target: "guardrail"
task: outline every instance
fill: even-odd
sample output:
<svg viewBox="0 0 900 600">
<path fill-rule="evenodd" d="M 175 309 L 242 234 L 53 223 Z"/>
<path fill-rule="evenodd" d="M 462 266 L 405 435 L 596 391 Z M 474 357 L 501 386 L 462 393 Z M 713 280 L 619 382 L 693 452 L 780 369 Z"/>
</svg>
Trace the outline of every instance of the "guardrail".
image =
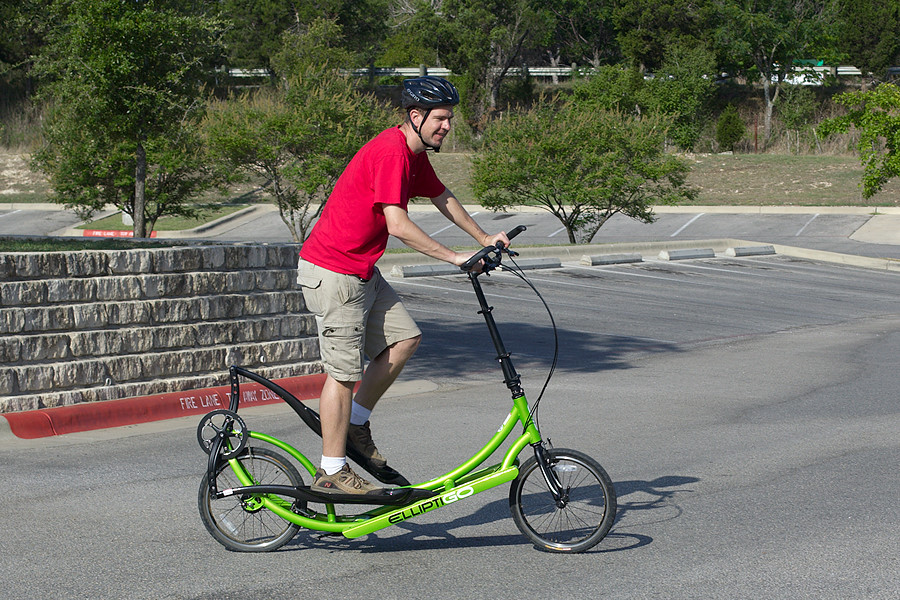
<svg viewBox="0 0 900 600">
<path fill-rule="evenodd" d="M 412 77 L 430 75 L 445 77 L 454 75 L 449 69 L 441 67 L 429 67 L 424 65 L 417 67 L 371 67 L 354 69 L 349 72 L 353 75 L 360 77 L 388 77 L 393 76 Z M 534 77 L 568 77 L 580 69 L 577 65 L 552 67 L 544 66 L 525 66 L 509 68 L 506 73 L 509 76 L 520 76 L 524 74 Z M 850 65 L 830 66 L 817 66 L 807 67 L 797 66 L 794 74 L 799 75 L 810 70 L 821 76 L 832 75 L 839 76 L 858 76 L 862 74 L 859 68 Z M 228 73 L 231 77 L 240 78 L 256 78 L 269 77 L 272 73 L 266 69 L 228 69 Z M 893 76 L 900 75 L 900 66 L 888 68 L 888 74 Z M 585 72 L 589 72 L 592 68 L 584 67 Z"/>
</svg>

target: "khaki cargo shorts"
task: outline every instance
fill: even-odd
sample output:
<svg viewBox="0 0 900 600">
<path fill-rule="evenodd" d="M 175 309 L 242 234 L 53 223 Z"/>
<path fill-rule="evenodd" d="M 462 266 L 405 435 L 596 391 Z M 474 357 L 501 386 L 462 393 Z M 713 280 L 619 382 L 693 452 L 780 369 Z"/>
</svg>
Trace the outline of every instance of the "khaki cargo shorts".
<svg viewBox="0 0 900 600">
<path fill-rule="evenodd" d="M 337 273 L 300 259 L 297 282 L 302 290 L 307 307 L 316 317 L 321 356 L 326 372 L 339 381 L 358 381 L 362 378 L 365 356 L 373 358 L 395 343 L 421 335 L 421 331 L 406 310 L 397 294 L 376 268 L 372 278 L 366 281 L 357 276 Z"/>
</svg>

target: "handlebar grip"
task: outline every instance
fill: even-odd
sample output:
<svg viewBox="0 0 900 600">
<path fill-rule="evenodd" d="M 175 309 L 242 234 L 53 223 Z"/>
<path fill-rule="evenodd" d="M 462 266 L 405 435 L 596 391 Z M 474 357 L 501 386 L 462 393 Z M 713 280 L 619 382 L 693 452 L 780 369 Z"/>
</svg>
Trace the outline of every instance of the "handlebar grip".
<svg viewBox="0 0 900 600">
<path fill-rule="evenodd" d="M 497 242 L 496 246 L 484 247 L 459 267 L 463 270 L 467 271 L 471 270 L 479 261 L 492 252 L 504 250 L 504 246 L 502 242 Z M 526 226 L 522 225 L 519 225 L 507 233 L 507 238 L 511 240 L 518 235 L 526 230 Z"/>
<path fill-rule="evenodd" d="M 494 248 L 496 247 L 491 246 L 489 247 L 484 247 L 460 266 L 461 270 L 467 271 L 471 270 L 474 266 L 488 254 L 498 249 Z"/>
<path fill-rule="evenodd" d="M 519 225 L 509 232 L 507 234 L 508 239 L 511 240 L 518 235 L 523 232 L 527 229 L 525 225 Z"/>
</svg>

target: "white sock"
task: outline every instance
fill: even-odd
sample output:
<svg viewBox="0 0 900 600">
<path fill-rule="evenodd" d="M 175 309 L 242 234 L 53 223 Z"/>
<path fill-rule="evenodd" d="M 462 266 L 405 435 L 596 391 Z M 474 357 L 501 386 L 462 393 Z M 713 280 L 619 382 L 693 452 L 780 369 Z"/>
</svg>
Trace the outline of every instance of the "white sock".
<svg viewBox="0 0 900 600">
<path fill-rule="evenodd" d="M 358 426 L 363 425 L 369 420 L 372 410 L 366 408 L 359 404 L 354 400 L 352 403 L 352 408 L 350 420 L 350 424 Z"/>
<path fill-rule="evenodd" d="M 322 455 L 320 465 L 326 475 L 332 475 L 340 471 L 347 462 L 346 457 L 329 457 Z"/>
</svg>

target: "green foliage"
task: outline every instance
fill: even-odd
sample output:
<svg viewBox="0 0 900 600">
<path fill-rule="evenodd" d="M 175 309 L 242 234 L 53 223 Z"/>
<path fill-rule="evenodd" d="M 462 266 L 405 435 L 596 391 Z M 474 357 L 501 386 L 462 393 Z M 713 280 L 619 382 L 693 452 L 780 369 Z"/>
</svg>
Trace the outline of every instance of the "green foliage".
<svg viewBox="0 0 900 600">
<path fill-rule="evenodd" d="M 715 56 L 702 45 L 688 46 L 678 43 L 670 46 L 660 66 L 656 71 L 653 78 L 646 81 L 640 90 L 641 103 L 651 111 L 670 116 L 674 122 L 669 132 L 670 139 L 679 147 L 685 150 L 692 150 L 699 137 L 707 107 L 715 92 Z"/>
<path fill-rule="evenodd" d="M 877 0 L 837 0 L 830 5 L 833 11 L 832 21 L 834 28 L 834 43 L 837 49 L 841 51 L 843 60 L 860 68 L 864 72 L 880 78 L 885 76 L 887 68 L 896 65 L 900 51 L 900 3 L 891 1 Z"/>
<path fill-rule="evenodd" d="M 376 56 L 379 44 L 386 36 L 387 6 L 389 0 L 296 0 L 289 2 L 274 0 L 224 0 L 222 11 L 233 20 L 233 26 L 227 35 L 230 65 L 246 68 L 268 68 L 273 66 L 272 60 L 282 47 L 282 37 L 286 32 L 303 33 L 318 19 L 337 23 L 346 34 L 342 41 L 344 49 L 352 59 L 354 66 L 366 64 Z"/>
<path fill-rule="evenodd" d="M 793 68 L 794 59 L 807 58 L 806 53 L 819 51 L 826 37 L 828 14 L 825 10 L 826 0 L 767 0 L 759 2 L 749 2 L 745 0 L 716 0 L 720 23 L 715 32 L 717 46 L 724 55 L 722 62 L 734 66 L 730 70 L 736 74 L 744 74 L 761 82 L 766 109 L 764 120 L 764 140 L 767 144 L 772 135 L 772 119 L 781 84 Z"/>
<path fill-rule="evenodd" d="M 882 84 L 873 90 L 844 93 L 836 97 L 836 102 L 850 109 L 846 115 L 826 120 L 818 129 L 825 135 L 847 132 L 854 127 L 860 136 L 857 148 L 864 171 L 861 184 L 863 197 L 868 200 L 881 190 L 887 181 L 900 174 L 900 88 L 892 84 Z"/>
<path fill-rule="evenodd" d="M 603 66 L 576 82 L 573 88 L 573 98 L 580 105 L 625 112 L 637 115 L 650 113 L 664 115 L 671 119 L 672 125 L 669 129 L 669 139 L 684 150 L 692 149 L 700 134 L 705 109 L 714 93 L 714 59 L 711 53 L 702 47 L 688 48 L 676 45 L 671 50 L 658 72 L 647 80 L 636 67 Z"/>
<path fill-rule="evenodd" d="M 54 102 L 44 128 L 45 145 L 34 157 L 34 165 L 48 175 L 57 200 L 87 215 L 109 202 L 134 217 L 136 237 L 144 237 L 162 214 L 192 214 L 188 201 L 214 185 L 212 174 L 204 169 L 195 126 L 201 115 L 199 98 L 213 57 L 217 55 L 222 21 L 184 10 L 185 2 L 150 0 L 140 3 L 123 3 L 116 0 L 61 0 L 53 6 L 60 23 L 50 33 L 47 49 L 40 57 L 36 66 L 45 79 L 44 96 Z"/>
<path fill-rule="evenodd" d="M 352 67 L 354 56 L 343 46 L 344 40 L 341 26 L 334 20 L 317 18 L 303 31 L 286 31 L 281 37 L 281 46 L 272 58 L 272 65 L 277 74 L 283 78 L 288 79 L 300 76 L 312 70 L 326 68 L 335 69 Z"/>
<path fill-rule="evenodd" d="M 663 150 L 669 120 L 660 116 L 637 117 L 577 104 L 558 106 L 544 99 L 534 108 L 494 122 L 486 131 L 484 150 L 473 158 L 473 191 L 483 206 L 498 210 L 522 204 L 534 204 L 556 216 L 566 229 L 570 243 L 590 242 L 601 226 L 613 215 L 620 213 L 644 222 L 653 222 L 652 205 L 693 198 L 696 193 L 684 183 L 689 169 L 686 163 Z"/>
<path fill-rule="evenodd" d="M 642 74 L 638 69 L 609 65 L 598 68 L 585 77 L 577 80 L 573 87 L 573 99 L 577 104 L 586 108 L 592 107 L 601 110 L 637 113 L 641 112 L 640 99 L 640 90 L 644 84 Z"/>
<path fill-rule="evenodd" d="M 741 141 L 746 136 L 746 127 L 739 115 L 735 105 L 729 104 L 720 115 L 717 121 L 716 128 L 716 140 L 720 149 L 726 149 L 733 152 L 735 144 Z"/>
<path fill-rule="evenodd" d="M 250 69 L 271 67 L 271 59 L 281 46 L 280 42 L 282 34 L 298 21 L 292 4 L 276 0 L 223 0 L 222 5 L 223 13 L 229 16 L 233 26 L 225 33 L 225 40 L 228 50 L 228 64 L 233 67 Z"/>
<path fill-rule="evenodd" d="M 711 27 L 709 0 L 627 0 L 613 3 L 612 19 L 615 29 L 616 40 L 627 63 L 644 71 L 655 72 L 659 70 L 666 58 L 666 49 L 671 46 L 697 47 L 703 45 L 703 40 L 708 36 L 703 34 Z"/>
<path fill-rule="evenodd" d="M 545 9 L 553 15 L 553 24 L 554 28 L 551 39 L 544 44 L 551 56 L 556 55 L 565 65 L 573 62 L 583 64 L 587 63 L 595 67 L 616 62 L 619 57 L 619 50 L 615 39 L 615 30 L 612 23 L 613 3 L 599 3 L 592 0 L 556 0 L 544 3 Z"/>
<path fill-rule="evenodd" d="M 288 88 L 265 89 L 215 102 L 209 108 L 204 126 L 210 152 L 224 169 L 261 175 L 268 181 L 267 189 L 276 202 L 282 219 L 298 243 L 305 239 L 313 222 L 319 215 L 334 183 L 356 151 L 369 139 L 396 120 L 394 112 L 370 96 L 361 94 L 348 76 L 320 68 L 312 68 L 293 77 Z"/>
<path fill-rule="evenodd" d="M 439 54 L 449 69 L 460 76 L 462 100 L 460 112 L 475 131 L 481 131 L 499 105 L 500 91 L 505 74 L 510 67 L 518 65 L 523 48 L 529 47 L 534 39 L 539 38 L 552 26 L 548 13 L 540 9 L 540 3 L 533 0 L 442 0 L 440 12 L 442 18 L 434 21 L 436 41 Z"/>
</svg>

